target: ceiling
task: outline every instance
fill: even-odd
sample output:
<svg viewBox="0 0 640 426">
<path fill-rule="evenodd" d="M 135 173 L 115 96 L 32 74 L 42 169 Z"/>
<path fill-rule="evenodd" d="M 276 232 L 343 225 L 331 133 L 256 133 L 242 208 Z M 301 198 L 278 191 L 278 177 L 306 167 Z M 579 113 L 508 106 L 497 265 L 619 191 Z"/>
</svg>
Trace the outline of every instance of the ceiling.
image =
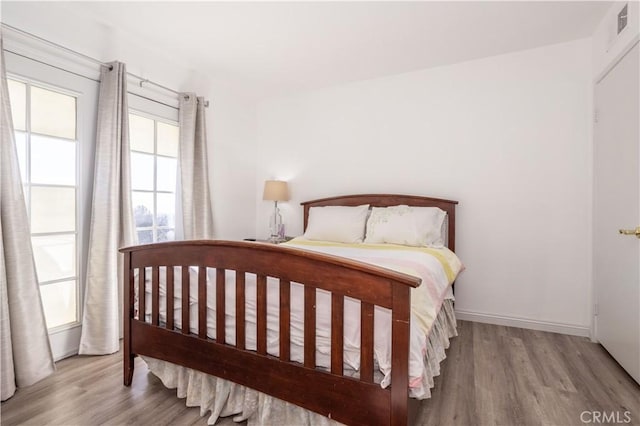
<svg viewBox="0 0 640 426">
<path fill-rule="evenodd" d="M 611 3 L 590 1 L 544 2 L 538 1 L 500 2 L 431 2 L 358 2 L 68 2 L 65 7 L 118 30 L 151 46 L 160 47 L 163 52 L 200 72 L 220 80 L 239 81 L 251 90 L 266 96 L 339 84 L 450 64 L 587 37 L 591 35 Z"/>
</svg>

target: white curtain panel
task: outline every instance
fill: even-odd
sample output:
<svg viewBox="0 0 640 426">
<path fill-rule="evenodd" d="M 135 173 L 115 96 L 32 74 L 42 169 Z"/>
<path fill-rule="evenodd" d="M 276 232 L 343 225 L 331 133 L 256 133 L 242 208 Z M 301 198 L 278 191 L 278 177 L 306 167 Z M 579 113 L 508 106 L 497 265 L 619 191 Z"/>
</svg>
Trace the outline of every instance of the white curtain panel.
<svg viewBox="0 0 640 426">
<path fill-rule="evenodd" d="M 184 239 L 213 239 L 213 225 L 211 199 L 209 189 L 207 147 L 204 98 L 198 97 L 193 93 L 183 93 L 180 95 L 179 110 L 180 144 L 179 157 L 179 178 L 180 186 L 179 191 L 181 199 L 180 205 L 183 219 L 182 233 Z"/>
<path fill-rule="evenodd" d="M 24 197 L 13 131 L 2 39 L 0 34 L 1 111 L 0 124 L 1 129 L 0 142 L 0 313 L 1 400 L 4 401 L 13 395 L 18 387 L 28 386 L 46 377 L 56 370 L 50 346 L 32 250 L 29 224 Z"/>
<path fill-rule="evenodd" d="M 116 61 L 102 68 L 99 97 L 92 210 L 84 307 L 83 322 L 79 353 L 89 355 L 107 354 L 118 352 L 122 326 L 122 283 L 123 256 L 118 252 L 119 248 L 135 244 L 136 240 L 131 197 L 130 154 L 126 74 L 126 66 Z"/>
</svg>

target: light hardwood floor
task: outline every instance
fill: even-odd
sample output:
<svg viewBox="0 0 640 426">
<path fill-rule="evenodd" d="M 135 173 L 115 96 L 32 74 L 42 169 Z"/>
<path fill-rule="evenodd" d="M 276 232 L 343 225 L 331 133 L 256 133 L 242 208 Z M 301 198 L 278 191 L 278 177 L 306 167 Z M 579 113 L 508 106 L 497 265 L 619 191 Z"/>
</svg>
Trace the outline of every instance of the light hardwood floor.
<svg viewBox="0 0 640 426">
<path fill-rule="evenodd" d="M 624 421 L 627 410 L 632 424 L 640 425 L 640 388 L 607 353 L 602 347 L 584 338 L 506 327 L 459 321 L 459 337 L 453 338 L 431 399 L 422 402 L 418 425 L 581 425 L 581 412 L 619 413 L 617 419 Z M 137 359 L 132 387 L 122 387 L 121 353 L 102 357 L 72 357 L 57 364 L 58 370 L 54 375 L 33 386 L 19 390 L 15 396 L 1 405 L 1 424 L 5 426 L 22 424 L 35 425 L 98 425 L 102 424 L 163 425 L 205 425 L 208 416 L 200 417 L 199 408 L 186 408 L 184 400 L 176 397 L 175 390 L 166 389 L 154 375 L 150 374 L 141 360 Z M 234 424 L 230 419 L 222 419 L 217 424 L 226 426 Z M 593 421 L 593 414 L 583 414 L 583 420 Z"/>
</svg>

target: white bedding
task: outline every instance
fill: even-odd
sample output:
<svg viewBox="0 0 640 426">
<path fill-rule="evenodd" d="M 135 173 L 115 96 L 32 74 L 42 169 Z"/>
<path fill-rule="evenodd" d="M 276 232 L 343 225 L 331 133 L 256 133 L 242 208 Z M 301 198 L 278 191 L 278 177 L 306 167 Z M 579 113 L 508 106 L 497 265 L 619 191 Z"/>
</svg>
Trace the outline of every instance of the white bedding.
<svg viewBox="0 0 640 426">
<path fill-rule="evenodd" d="M 387 245 L 356 245 L 315 242 L 296 239 L 286 245 L 293 247 L 329 253 L 386 267 L 419 276 L 423 282 L 421 286 L 412 290 L 412 308 L 409 375 L 411 397 L 424 398 L 425 380 L 425 352 L 429 333 L 443 300 L 451 294 L 451 283 L 462 267 L 456 256 L 447 249 L 426 249 Z M 316 347 L 316 362 L 319 367 L 330 368 L 331 297 L 328 292 L 317 290 Z M 360 314 L 359 302 L 345 297 L 344 324 L 344 358 L 345 368 L 359 370 Z M 390 311 L 376 306 L 374 346 L 376 360 L 383 377 L 381 384 L 384 388 L 389 385 L 391 369 Z M 303 305 L 303 286 L 292 282 L 291 295 L 291 360 L 303 363 Z M 279 355 L 278 331 L 279 327 L 279 285 L 276 279 L 270 278 L 267 283 L 267 352 L 275 356 Z M 256 284 L 255 275 L 246 273 L 246 349 L 256 350 Z M 225 334 L 227 344 L 235 344 L 235 271 L 226 271 L 226 321 Z M 215 338 L 216 314 L 215 270 L 209 267 L 207 297 L 207 336 Z M 198 315 L 197 302 L 197 266 L 190 269 L 190 331 L 197 334 Z M 181 272 L 177 267 L 175 273 L 174 320 L 177 328 L 182 328 L 181 287 Z M 166 322 L 165 268 L 161 268 L 160 311 L 160 322 Z M 151 314 L 150 274 L 147 274 L 146 296 L 146 313 L 148 322 Z"/>
</svg>

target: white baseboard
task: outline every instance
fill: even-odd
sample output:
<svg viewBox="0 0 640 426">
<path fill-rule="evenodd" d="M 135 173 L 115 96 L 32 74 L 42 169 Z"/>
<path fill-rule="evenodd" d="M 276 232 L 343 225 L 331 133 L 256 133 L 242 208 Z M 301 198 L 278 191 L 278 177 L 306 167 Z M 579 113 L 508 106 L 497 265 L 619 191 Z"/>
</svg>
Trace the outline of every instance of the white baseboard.
<svg viewBox="0 0 640 426">
<path fill-rule="evenodd" d="M 74 356 L 78 354 L 78 350 L 76 349 L 72 349 L 67 352 L 63 353 L 59 353 L 54 356 L 54 362 L 57 362 L 63 359 L 68 358 L 72 356 Z"/>
<path fill-rule="evenodd" d="M 572 335 L 586 337 L 590 337 L 591 333 L 590 327 L 584 326 L 543 321 L 521 318 L 496 315 L 462 310 L 455 310 L 456 318 L 461 320 L 521 328 L 544 331 Z"/>
</svg>

